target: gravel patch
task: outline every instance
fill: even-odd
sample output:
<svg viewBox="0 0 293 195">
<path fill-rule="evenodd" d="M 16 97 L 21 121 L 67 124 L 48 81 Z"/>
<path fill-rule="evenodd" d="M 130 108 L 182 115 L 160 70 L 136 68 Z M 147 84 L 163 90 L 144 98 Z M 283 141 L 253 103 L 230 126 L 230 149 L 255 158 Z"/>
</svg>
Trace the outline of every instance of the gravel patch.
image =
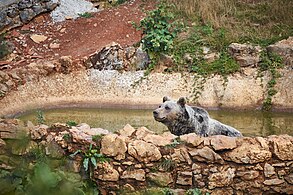
<svg viewBox="0 0 293 195">
<path fill-rule="evenodd" d="M 51 16 L 53 20 L 53 22 L 61 22 L 65 20 L 67 19 L 65 18 L 70 18 L 75 19 L 79 17 L 79 13 L 80 14 L 88 12 L 96 12 L 99 10 L 93 6 L 93 4 L 87 1 L 83 0 L 60 0 L 60 4 L 55 10 L 51 12 Z"/>
</svg>

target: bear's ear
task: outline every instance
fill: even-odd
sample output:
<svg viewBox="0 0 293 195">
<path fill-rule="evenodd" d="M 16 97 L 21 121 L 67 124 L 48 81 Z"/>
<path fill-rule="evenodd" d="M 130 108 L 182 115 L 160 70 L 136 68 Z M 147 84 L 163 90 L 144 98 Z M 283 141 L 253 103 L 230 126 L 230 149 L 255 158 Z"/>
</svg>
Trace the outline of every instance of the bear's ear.
<svg viewBox="0 0 293 195">
<path fill-rule="evenodd" d="M 166 97 L 163 97 L 163 103 L 166 101 L 170 101 L 171 100 L 168 96 L 164 96 Z"/>
<path fill-rule="evenodd" d="M 186 103 L 186 99 L 183 97 L 179 98 L 179 100 L 177 101 L 177 105 L 178 104 L 182 107 L 184 107 Z"/>
</svg>

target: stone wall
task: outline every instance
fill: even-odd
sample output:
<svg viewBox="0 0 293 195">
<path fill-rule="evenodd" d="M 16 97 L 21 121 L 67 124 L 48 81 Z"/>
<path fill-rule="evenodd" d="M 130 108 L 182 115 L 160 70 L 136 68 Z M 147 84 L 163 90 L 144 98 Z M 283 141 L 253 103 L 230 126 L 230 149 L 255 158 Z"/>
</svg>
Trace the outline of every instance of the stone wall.
<svg viewBox="0 0 293 195">
<path fill-rule="evenodd" d="M 189 134 L 178 137 L 168 132 L 158 135 L 144 127 L 136 129 L 131 126 L 127 125 L 116 133 L 110 133 L 106 130 L 98 128 L 92 128 L 86 124 L 81 124 L 75 127 L 70 127 L 64 124 L 55 124 L 50 127 L 45 125 L 35 126 L 29 122 L 26 128 L 34 142 L 46 146 L 47 155 L 56 158 L 63 153 L 68 156 L 79 149 L 84 152 L 88 151 L 90 145 L 110 160 L 99 164 L 93 171 L 93 179 L 104 194 L 121 190 L 133 191 L 152 186 L 172 189 L 178 194 L 183 194 L 187 189 L 198 188 L 203 192 L 208 192 L 212 194 L 293 194 L 293 137 L 286 135 L 263 137 L 251 137 L 235 138 L 223 136 L 200 137 L 193 134 Z M 7 133 L 0 135 L 0 143 L 5 144 L 1 138 L 5 140 L 11 136 L 8 132 L 13 130 L 19 121 L 13 120 L 2 120 L 0 123 L 2 131 Z M 76 172 L 82 172 L 82 160 L 85 154 L 81 152 L 72 159 L 72 169 Z M 49 147 L 53 145 L 60 147 L 57 157 Z"/>
<path fill-rule="evenodd" d="M 41 13 L 50 11 L 57 7 L 59 0 L 7 0 L 9 1 L 5 0 L 0 2 L 0 32 L 2 32 L 18 26 L 20 26 L 27 23 L 35 17 Z"/>
</svg>

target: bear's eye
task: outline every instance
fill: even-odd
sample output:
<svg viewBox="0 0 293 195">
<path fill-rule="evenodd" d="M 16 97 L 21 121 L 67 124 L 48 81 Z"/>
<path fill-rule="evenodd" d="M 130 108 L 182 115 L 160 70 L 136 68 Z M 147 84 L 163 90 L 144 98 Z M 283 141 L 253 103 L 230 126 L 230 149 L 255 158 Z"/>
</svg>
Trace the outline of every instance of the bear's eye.
<svg viewBox="0 0 293 195">
<path fill-rule="evenodd" d="M 169 106 L 165 106 L 166 111 L 167 110 L 170 110 L 170 107 Z"/>
<path fill-rule="evenodd" d="M 161 105 L 158 107 L 161 108 Z"/>
</svg>

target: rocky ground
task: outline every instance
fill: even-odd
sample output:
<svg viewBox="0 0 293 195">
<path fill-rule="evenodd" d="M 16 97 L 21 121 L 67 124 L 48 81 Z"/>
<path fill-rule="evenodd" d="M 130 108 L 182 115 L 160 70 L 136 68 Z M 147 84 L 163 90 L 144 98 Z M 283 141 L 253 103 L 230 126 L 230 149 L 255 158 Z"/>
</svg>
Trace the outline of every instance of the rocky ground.
<svg viewBox="0 0 293 195">
<path fill-rule="evenodd" d="M 38 59 L 46 59 L 50 60 L 58 58 L 61 56 L 72 56 L 73 60 L 80 59 L 91 54 L 112 42 L 116 42 L 123 46 L 128 46 L 138 42 L 141 38 L 141 33 L 132 26 L 132 22 L 137 22 L 144 17 L 144 13 L 141 11 L 143 7 L 147 9 L 150 7 L 149 2 L 144 2 L 140 0 L 135 0 L 122 5 L 101 10 L 96 13 L 92 13 L 90 18 L 81 17 L 74 20 L 69 17 L 68 20 L 62 22 L 54 23 L 48 13 L 40 15 L 24 26 L 11 30 L 7 34 L 8 41 L 14 44 L 13 55 L 8 59 L 0 62 L 0 69 L 19 67 L 30 63 Z"/>
</svg>

